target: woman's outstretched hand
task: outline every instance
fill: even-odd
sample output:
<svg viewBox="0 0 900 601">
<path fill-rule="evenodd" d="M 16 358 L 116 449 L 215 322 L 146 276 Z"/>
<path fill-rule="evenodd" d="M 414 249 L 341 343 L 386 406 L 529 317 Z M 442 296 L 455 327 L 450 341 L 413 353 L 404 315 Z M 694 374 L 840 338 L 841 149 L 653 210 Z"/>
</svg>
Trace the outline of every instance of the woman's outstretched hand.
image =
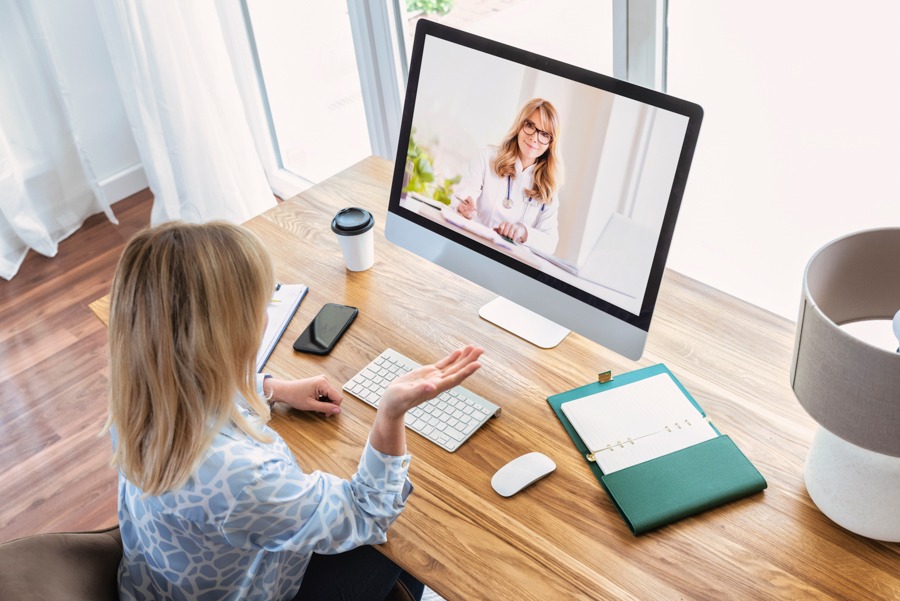
<svg viewBox="0 0 900 601">
<path fill-rule="evenodd" d="M 375 449 L 383 453 L 396 456 L 405 454 L 405 432 L 404 417 L 407 411 L 451 388 L 458 385 L 480 368 L 481 364 L 478 360 L 484 352 L 482 348 L 470 345 L 453 352 L 436 363 L 418 368 L 395 379 L 385 390 L 378 405 L 378 410 L 369 441 Z"/>
<path fill-rule="evenodd" d="M 450 354 L 434 364 L 421 367 L 394 379 L 384 392 L 379 403 L 379 410 L 389 414 L 389 416 L 401 416 L 414 407 L 459 384 L 482 366 L 478 361 L 483 352 L 482 348 L 469 345 Z"/>
</svg>

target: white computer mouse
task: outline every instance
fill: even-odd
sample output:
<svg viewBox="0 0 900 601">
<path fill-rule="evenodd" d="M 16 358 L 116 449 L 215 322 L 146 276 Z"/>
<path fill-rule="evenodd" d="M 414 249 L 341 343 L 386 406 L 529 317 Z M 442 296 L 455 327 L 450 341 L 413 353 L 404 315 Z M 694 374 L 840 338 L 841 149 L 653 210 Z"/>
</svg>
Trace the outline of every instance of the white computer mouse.
<svg viewBox="0 0 900 601">
<path fill-rule="evenodd" d="M 499 469 L 492 478 L 491 483 L 495 491 L 502 496 L 508 497 L 513 495 L 556 469 L 556 464 L 547 456 L 539 452 L 531 452 L 514 459 Z"/>
<path fill-rule="evenodd" d="M 899 342 L 900 340 L 900 311 L 898 311 L 894 316 L 892 321 L 892 325 L 893 331 Z M 897 350 L 900 352 L 900 349 Z"/>
</svg>

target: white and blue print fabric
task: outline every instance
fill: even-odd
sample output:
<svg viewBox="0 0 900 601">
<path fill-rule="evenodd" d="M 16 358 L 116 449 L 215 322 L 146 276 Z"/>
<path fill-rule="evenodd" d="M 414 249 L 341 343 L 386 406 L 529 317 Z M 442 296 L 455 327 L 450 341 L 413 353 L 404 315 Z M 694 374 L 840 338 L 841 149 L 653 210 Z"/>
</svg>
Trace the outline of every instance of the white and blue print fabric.
<svg viewBox="0 0 900 601">
<path fill-rule="evenodd" d="M 349 481 L 321 472 L 303 473 L 283 439 L 267 426 L 262 428 L 274 441 L 263 444 L 228 426 L 217 435 L 194 475 L 181 488 L 156 496 L 147 496 L 120 474 L 118 512 L 124 552 L 119 571 L 119 591 L 121 600 L 183 599 L 188 600 L 257 600 L 290 599 L 298 590 L 312 553 L 336 554 L 364 544 L 385 542 L 387 529 L 399 515 L 411 490 L 407 477 L 409 456 L 388 456 L 366 445 L 356 473 Z"/>
</svg>

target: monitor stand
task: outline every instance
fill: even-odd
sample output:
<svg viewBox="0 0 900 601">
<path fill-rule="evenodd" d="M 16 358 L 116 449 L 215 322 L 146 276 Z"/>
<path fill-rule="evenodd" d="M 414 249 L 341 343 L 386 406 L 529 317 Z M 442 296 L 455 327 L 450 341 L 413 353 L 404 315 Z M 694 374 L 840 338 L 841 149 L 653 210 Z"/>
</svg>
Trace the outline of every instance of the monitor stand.
<svg viewBox="0 0 900 601">
<path fill-rule="evenodd" d="M 556 347 L 571 331 L 503 297 L 498 297 L 480 308 L 479 313 L 480 317 L 526 340 L 539 347 L 547 349 Z"/>
</svg>

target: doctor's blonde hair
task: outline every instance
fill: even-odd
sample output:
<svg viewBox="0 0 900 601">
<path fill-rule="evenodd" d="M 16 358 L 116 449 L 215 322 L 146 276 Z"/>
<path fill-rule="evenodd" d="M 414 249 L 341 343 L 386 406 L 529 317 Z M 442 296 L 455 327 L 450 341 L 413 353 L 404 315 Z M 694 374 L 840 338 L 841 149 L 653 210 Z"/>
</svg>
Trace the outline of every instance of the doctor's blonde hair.
<svg viewBox="0 0 900 601">
<path fill-rule="evenodd" d="M 239 412 L 235 399 L 238 393 L 262 420 L 270 419 L 269 406 L 256 392 L 256 354 L 265 327 L 266 311 L 274 285 L 272 262 L 259 240 L 248 230 L 223 222 L 196 224 L 173 222 L 142 230 L 129 241 L 119 261 L 112 285 L 109 324 L 110 387 L 108 428 L 113 427 L 117 441 L 112 462 L 129 480 L 148 494 L 160 494 L 184 485 L 223 424 L 229 423 L 261 442 L 269 439 Z"/>
<path fill-rule="evenodd" d="M 561 126 L 557 110 L 549 101 L 539 98 L 534 98 L 521 107 L 512 125 L 504 137 L 498 149 L 498 153 L 492 164 L 493 171 L 500 177 L 515 176 L 515 164 L 518 157 L 518 136 L 525 122 L 535 110 L 539 110 L 545 130 L 552 135 L 552 139 L 544 153 L 537 160 L 534 167 L 533 188 L 525 191 L 526 195 L 543 204 L 549 204 L 563 184 L 563 163 L 558 151 Z"/>
</svg>

